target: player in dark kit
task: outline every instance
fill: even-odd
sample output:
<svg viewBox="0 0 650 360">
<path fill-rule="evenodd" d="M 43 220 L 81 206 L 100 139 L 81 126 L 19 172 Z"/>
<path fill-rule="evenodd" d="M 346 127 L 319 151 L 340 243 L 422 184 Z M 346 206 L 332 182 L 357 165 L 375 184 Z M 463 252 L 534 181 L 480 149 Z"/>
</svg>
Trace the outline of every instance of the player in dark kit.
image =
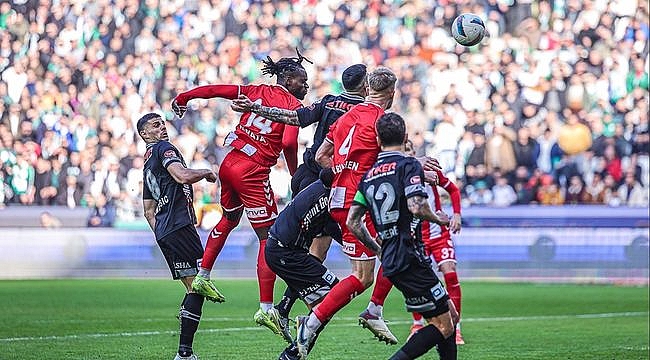
<svg viewBox="0 0 650 360">
<path fill-rule="evenodd" d="M 380 256 L 384 270 L 384 275 L 403 293 L 408 311 L 421 313 L 428 325 L 417 331 L 390 359 L 395 360 L 414 359 L 424 354 L 437 345 L 440 358 L 445 360 L 458 358 L 454 332 L 453 306 L 449 306 L 450 301 L 446 291 L 433 271 L 431 261 L 425 254 L 421 234 L 421 219 L 447 226 L 449 217 L 441 212 L 433 213 L 427 200 L 427 195 L 423 181 L 425 176 L 422 166 L 415 158 L 407 156 L 401 152 L 406 139 L 405 125 L 403 119 L 394 112 L 382 116 L 377 122 L 376 128 L 382 151 L 378 156 L 376 163 L 362 178 L 347 218 L 347 227 L 360 241 Z M 372 220 L 378 235 L 376 239 L 371 236 L 365 224 L 363 217 L 366 211 L 370 212 Z"/>
<path fill-rule="evenodd" d="M 275 223 L 270 230 L 265 250 L 265 255 L 270 268 L 287 283 L 287 284 L 310 309 L 321 301 L 322 299 L 338 281 L 337 277 L 325 267 L 320 259 L 309 253 L 309 249 L 314 237 L 323 232 L 330 234 L 335 240 L 340 241 L 341 233 L 338 224 L 331 219 L 328 205 L 330 188 L 333 176 L 331 169 L 321 171 L 320 179 L 314 182 L 298 194 L 285 208 L 279 215 Z M 289 330 L 287 317 L 290 309 L 282 308 L 278 309 L 283 315 L 283 331 L 285 339 L 291 342 L 292 338 Z M 298 353 L 295 343 L 289 346 L 281 355 L 279 359 L 297 359 Z"/>
<path fill-rule="evenodd" d="M 298 127 L 275 123 L 253 113 L 243 113 L 236 129 L 227 136 L 224 145 L 232 148 L 221 163 L 219 174 L 221 185 L 221 196 L 220 203 L 224 211 L 223 216 L 209 234 L 200 270 L 194 281 L 193 287 L 197 292 L 209 295 L 214 294 L 216 288 L 210 279 L 210 272 L 230 233 L 238 226 L 244 211 L 260 242 L 257 261 L 257 274 L 259 287 L 260 307 L 253 317 L 257 324 L 265 326 L 277 334 L 281 334 L 278 324 L 274 323 L 273 293 L 276 276 L 268 267 L 263 254 L 268 232 L 278 213 L 269 177 L 271 167 L 275 165 L 282 151 L 290 173 L 294 175 L 297 165 Z M 188 102 L 193 99 L 218 97 L 233 100 L 242 94 L 263 105 L 294 110 L 303 107 L 301 103 L 308 91 L 307 74 L 302 64 L 303 60 L 308 61 L 298 52 L 296 58 L 282 58 L 276 62 L 269 57 L 263 61 L 262 73 L 277 77 L 277 84 L 273 85 L 262 84 L 256 85 L 232 85 L 224 84 L 200 86 L 177 95 L 172 102 L 172 109 L 180 118 L 184 114 Z"/>
<path fill-rule="evenodd" d="M 175 360 L 198 359 L 192 352 L 193 339 L 200 320 L 204 297 L 192 291 L 192 282 L 198 271 L 203 252 L 199 236 L 194 226 L 196 219 L 193 207 L 193 195 L 192 184 L 204 179 L 210 182 L 216 182 L 216 174 L 210 169 L 188 169 L 182 156 L 178 149 L 170 143 L 164 121 L 157 113 L 148 113 L 137 121 L 137 131 L 147 145 L 145 156 L 143 196 L 144 214 L 155 235 L 156 240 L 169 266 L 173 279 L 180 279 L 186 289 L 186 294 L 181 304 L 179 316 L 181 327 L 179 349 Z M 216 297 L 215 301 L 223 300 Z"/>
</svg>

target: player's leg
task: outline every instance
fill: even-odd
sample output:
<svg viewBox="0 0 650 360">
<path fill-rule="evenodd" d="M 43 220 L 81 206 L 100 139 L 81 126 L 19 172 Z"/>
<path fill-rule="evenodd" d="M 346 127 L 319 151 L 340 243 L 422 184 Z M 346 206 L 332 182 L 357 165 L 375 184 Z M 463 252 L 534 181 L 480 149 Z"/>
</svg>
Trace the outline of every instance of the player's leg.
<svg viewBox="0 0 650 360">
<path fill-rule="evenodd" d="M 223 299 L 223 295 L 220 294 L 210 279 L 211 271 L 218 256 L 225 244 L 227 238 L 234 228 L 237 227 L 242 216 L 243 206 L 238 194 L 237 184 L 239 184 L 240 177 L 247 173 L 250 163 L 241 160 L 237 153 L 233 151 L 228 154 L 224 159 L 220 168 L 219 175 L 221 186 L 221 204 L 223 211 L 223 216 L 209 234 L 207 239 L 206 246 L 199 271 L 194 281 L 193 288 L 198 293 L 205 295 L 210 299 L 215 297 Z"/>
<path fill-rule="evenodd" d="M 277 333 L 280 331 L 272 320 L 278 317 L 277 310 L 273 308 L 273 294 L 276 275 L 267 265 L 264 253 L 268 236 L 268 231 L 277 216 L 278 212 L 269 178 L 270 169 L 256 164 L 249 169 L 244 178 L 239 179 L 237 186 L 239 196 L 244 206 L 245 213 L 259 240 L 259 247 L 257 261 L 257 274 L 259 289 L 260 308 L 254 316 L 256 323 L 269 327 L 272 331 Z"/>
<path fill-rule="evenodd" d="M 449 298 L 444 288 L 435 275 L 432 269 L 424 267 L 420 264 L 412 264 L 408 271 L 392 275 L 391 279 L 396 287 L 402 292 L 406 300 L 407 310 L 411 312 L 418 310 L 426 320 L 427 324 L 411 336 L 408 340 L 390 359 L 395 360 L 401 360 L 414 359 L 424 354 L 437 345 L 441 360 L 456 360 L 456 345 L 454 339 L 454 327 L 452 317 L 449 310 Z"/>
<path fill-rule="evenodd" d="M 184 360 L 196 359 L 192 349 L 194 337 L 197 330 L 202 312 L 202 308 L 204 301 L 204 296 L 197 293 L 192 290 L 192 283 L 196 274 L 198 273 L 198 264 L 203 253 L 203 249 L 200 240 L 199 236 L 192 224 L 178 230 L 162 239 L 158 242 L 172 273 L 173 278 L 181 281 L 185 288 L 185 295 L 179 309 L 180 333 L 178 351 L 175 359 Z"/>
<path fill-rule="evenodd" d="M 454 305 L 460 317 L 461 311 L 462 295 L 461 288 L 456 270 L 456 262 L 455 249 L 453 241 L 447 233 L 443 232 L 442 236 L 431 240 L 432 243 L 431 254 L 438 265 L 438 268 L 444 277 L 445 285 L 450 298 Z M 462 335 L 460 331 L 460 321 L 456 326 L 456 340 L 457 344 L 461 345 L 465 343 Z"/>
</svg>

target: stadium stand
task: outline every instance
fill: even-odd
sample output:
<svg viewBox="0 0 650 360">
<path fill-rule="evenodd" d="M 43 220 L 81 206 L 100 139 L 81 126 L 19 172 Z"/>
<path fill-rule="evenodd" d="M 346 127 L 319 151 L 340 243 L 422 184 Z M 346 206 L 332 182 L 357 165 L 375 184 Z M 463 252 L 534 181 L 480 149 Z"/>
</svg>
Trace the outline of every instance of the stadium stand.
<svg viewBox="0 0 650 360">
<path fill-rule="evenodd" d="M 185 119 L 175 119 L 168 105 L 176 92 L 207 83 L 244 83 L 269 81 L 261 76 L 259 59 L 291 55 L 298 45 L 315 64 L 307 67 L 311 88 L 306 105 L 327 93 L 340 92 L 339 75 L 348 64 L 363 62 L 372 68 L 381 63 L 395 70 L 399 80 L 394 110 L 404 114 L 418 153 L 439 157 L 446 173 L 462 187 L 464 206 L 528 204 L 600 204 L 648 207 L 649 178 L 648 87 L 648 2 L 644 0 L 591 0 L 541 1 L 523 0 L 341 1 L 151 0 L 136 2 L 99 0 L 95 1 L 1 1 L 0 14 L 0 207 L 56 205 L 73 209 L 86 208 L 85 217 L 103 199 L 114 209 L 116 224 L 141 220 L 142 145 L 133 126 L 139 115 L 162 108 L 177 134 L 170 134 L 192 167 L 218 166 L 225 153 L 222 140 L 237 119 L 226 101 L 194 102 Z M 470 11 L 483 17 L 492 36 L 481 45 L 468 49 L 457 46 L 447 31 L 455 15 Z M 290 199 L 288 173 L 282 161 L 270 175 L 279 201 Z M 196 187 L 197 208 L 217 202 L 219 188 L 202 183 Z M 310 139 L 309 129 L 301 134 L 303 148 Z"/>
</svg>

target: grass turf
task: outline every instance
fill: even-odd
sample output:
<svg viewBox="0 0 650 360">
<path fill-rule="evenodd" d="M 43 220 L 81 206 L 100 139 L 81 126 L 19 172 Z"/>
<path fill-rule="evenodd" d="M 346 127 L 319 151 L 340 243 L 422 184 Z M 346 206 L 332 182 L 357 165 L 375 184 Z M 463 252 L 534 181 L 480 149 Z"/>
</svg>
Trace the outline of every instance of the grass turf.
<svg viewBox="0 0 650 360">
<path fill-rule="evenodd" d="M 106 280 L 0 281 L 0 302 L 2 306 L 0 326 L 0 359 L 173 359 L 178 343 L 178 322 L 175 317 L 183 293 L 180 283 L 169 280 Z M 623 287 L 600 285 L 554 285 L 483 283 L 464 282 L 463 287 L 463 331 L 467 344 L 459 348 L 459 359 L 616 359 L 648 359 L 649 334 L 648 325 L 648 287 Z M 276 359 L 285 346 L 281 339 L 253 323 L 252 316 L 257 308 L 257 288 L 255 280 L 218 280 L 218 284 L 228 301 L 223 304 L 205 303 L 200 327 L 195 339 L 194 350 L 204 360 L 212 359 L 239 360 Z M 366 304 L 371 294 L 367 291 L 342 310 L 334 319 L 320 337 L 309 359 L 387 359 L 398 347 L 378 343 L 369 332 L 357 325 L 356 317 Z M 407 337 L 410 325 L 410 315 L 405 312 L 401 295 L 394 289 L 387 301 L 384 312 L 391 328 L 402 344 Z M 304 305 L 296 304 L 292 316 L 306 312 Z M 434 351 L 422 357 L 426 359 L 437 359 Z M 276 289 L 276 299 L 281 293 L 281 281 Z"/>
</svg>

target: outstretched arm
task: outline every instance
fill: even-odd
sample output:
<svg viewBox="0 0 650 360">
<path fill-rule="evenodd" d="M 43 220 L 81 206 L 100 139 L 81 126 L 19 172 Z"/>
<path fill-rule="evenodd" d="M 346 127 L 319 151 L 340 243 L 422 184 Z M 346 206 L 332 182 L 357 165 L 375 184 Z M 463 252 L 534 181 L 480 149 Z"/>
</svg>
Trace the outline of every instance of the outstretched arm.
<svg viewBox="0 0 650 360">
<path fill-rule="evenodd" d="M 187 104 L 190 100 L 198 98 L 208 99 L 218 97 L 232 100 L 238 97 L 240 90 L 240 86 L 236 85 L 203 85 L 178 94 L 172 101 L 172 109 L 178 117 L 182 118 L 187 108 Z"/>
<path fill-rule="evenodd" d="M 192 184 L 197 182 L 205 178 L 208 182 L 215 182 L 217 177 L 213 171 L 209 169 L 189 169 L 185 167 L 179 162 L 175 162 L 168 165 L 167 169 L 169 173 L 174 179 L 177 183 L 184 184 Z"/>
<path fill-rule="evenodd" d="M 300 126 L 297 111 L 293 110 L 283 109 L 275 107 L 269 107 L 261 105 L 262 104 L 252 102 L 248 97 L 242 94 L 236 99 L 234 99 L 231 105 L 232 110 L 239 112 L 252 112 L 274 122 L 282 123 L 296 126 Z"/>
<path fill-rule="evenodd" d="M 357 204 L 353 204 L 350 209 L 348 215 L 346 222 L 348 229 L 367 247 L 380 257 L 381 247 L 375 239 L 370 234 L 363 220 L 363 216 L 366 212 L 366 208 Z"/>
</svg>

